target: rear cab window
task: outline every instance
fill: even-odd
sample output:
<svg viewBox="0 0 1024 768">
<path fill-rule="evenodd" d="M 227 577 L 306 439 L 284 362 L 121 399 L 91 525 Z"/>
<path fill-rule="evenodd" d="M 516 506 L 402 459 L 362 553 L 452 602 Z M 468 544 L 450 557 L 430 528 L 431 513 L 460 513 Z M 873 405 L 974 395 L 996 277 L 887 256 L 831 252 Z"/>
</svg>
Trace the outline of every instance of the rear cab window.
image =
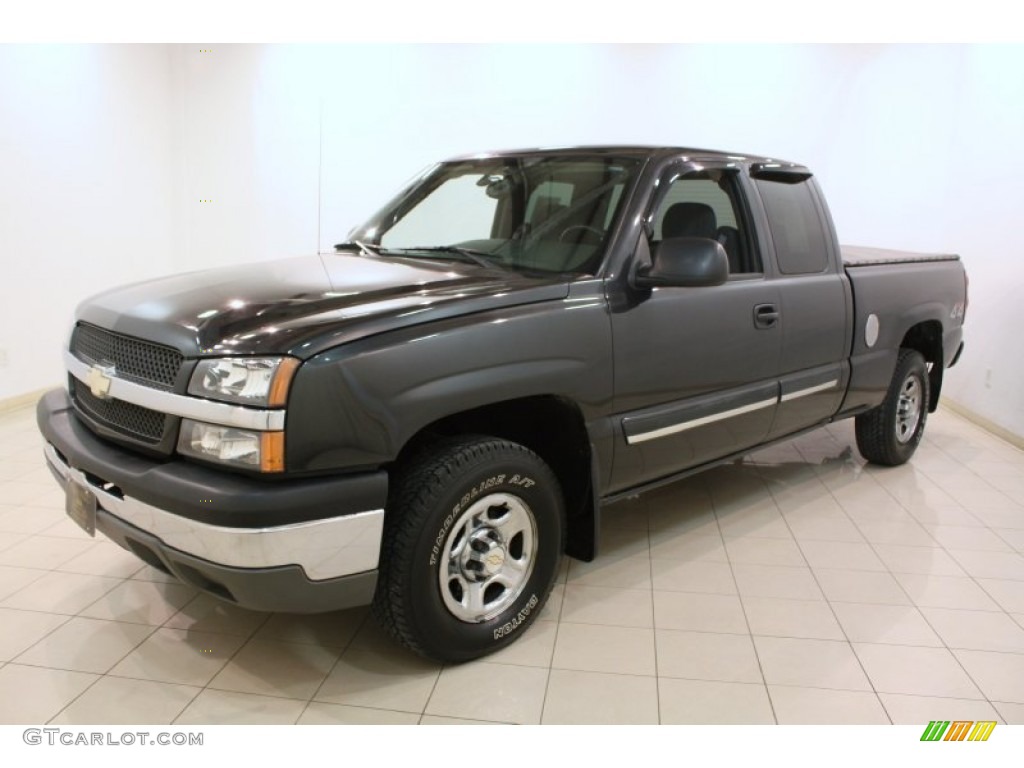
<svg viewBox="0 0 1024 768">
<path fill-rule="evenodd" d="M 829 262 L 828 237 L 809 182 L 805 180 L 791 183 L 760 179 L 756 179 L 755 183 L 765 208 L 780 272 L 785 275 L 820 274 L 827 269 Z"/>
</svg>

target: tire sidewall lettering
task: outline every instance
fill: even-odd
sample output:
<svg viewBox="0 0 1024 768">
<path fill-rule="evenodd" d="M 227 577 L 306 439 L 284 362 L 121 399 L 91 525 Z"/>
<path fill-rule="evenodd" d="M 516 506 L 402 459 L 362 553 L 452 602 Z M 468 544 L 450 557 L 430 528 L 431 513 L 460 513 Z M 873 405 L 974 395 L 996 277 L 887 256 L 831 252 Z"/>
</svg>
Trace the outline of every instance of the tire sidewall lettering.
<svg viewBox="0 0 1024 768">
<path fill-rule="evenodd" d="M 516 630 L 525 622 L 540 601 L 535 593 L 530 596 L 526 604 L 511 620 L 506 622 L 501 626 L 493 630 L 493 639 L 498 640 L 510 634 Z"/>
<path fill-rule="evenodd" d="M 566 514 L 560 479 L 540 456 L 525 446 L 494 436 L 447 437 L 411 456 L 397 472 L 389 490 L 388 513 L 385 518 L 385 542 L 374 604 L 375 613 L 392 636 L 414 651 L 434 660 L 457 663 L 481 657 L 517 640 L 538 617 L 556 581 L 565 546 Z M 534 538 L 529 544 L 533 559 L 528 577 L 524 572 L 513 581 L 516 596 L 502 599 L 494 589 L 487 597 L 495 614 L 483 621 L 460 600 L 452 579 L 461 576 L 479 582 L 469 571 L 484 562 L 478 558 L 471 567 L 463 557 L 451 561 L 452 547 L 462 556 L 464 539 L 477 529 L 493 527 L 469 538 L 469 546 L 482 553 L 477 541 L 491 547 L 499 544 L 516 559 L 527 542 L 486 540 L 503 528 L 486 518 L 500 519 L 500 513 L 490 508 L 508 503 L 522 504 L 531 518 Z M 496 575 L 504 567 L 496 560 L 486 559 Z"/>
<path fill-rule="evenodd" d="M 488 473 L 482 477 L 466 476 L 468 481 L 457 492 L 456 501 L 447 507 L 448 511 L 441 523 L 429 538 L 428 557 L 424 559 L 429 565 L 429 572 L 424 575 L 424 584 L 433 584 L 431 601 L 439 610 L 447 612 L 440 594 L 437 590 L 438 570 L 446 560 L 446 545 L 459 519 L 471 505 L 489 494 L 502 493 L 518 496 L 532 508 L 545 503 L 541 498 L 548 493 L 546 484 L 536 475 L 529 471 L 516 471 L 510 468 L 506 471 Z M 459 627 L 458 631 L 477 633 L 496 645 L 507 644 L 532 622 L 543 603 L 542 594 L 535 585 L 527 587 L 515 602 L 499 616 L 479 624 L 465 623 L 448 614 L 451 629 Z"/>
<path fill-rule="evenodd" d="M 528 475 L 514 474 L 510 479 L 507 473 L 498 473 L 476 483 L 453 505 L 450 512 L 445 518 L 432 542 L 429 561 L 430 566 L 436 566 L 440 558 L 442 549 L 452 526 L 465 510 L 470 505 L 486 492 L 495 490 L 506 484 L 511 485 L 515 489 L 527 489 L 536 485 L 536 481 Z"/>
</svg>

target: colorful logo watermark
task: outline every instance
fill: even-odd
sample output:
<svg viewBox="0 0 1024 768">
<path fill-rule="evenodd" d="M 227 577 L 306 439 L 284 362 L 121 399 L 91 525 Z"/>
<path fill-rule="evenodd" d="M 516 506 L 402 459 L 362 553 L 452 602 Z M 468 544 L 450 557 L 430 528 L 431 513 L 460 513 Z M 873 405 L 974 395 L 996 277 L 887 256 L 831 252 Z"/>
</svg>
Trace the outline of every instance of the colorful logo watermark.
<svg viewBox="0 0 1024 768">
<path fill-rule="evenodd" d="M 920 741 L 987 741 L 996 725 L 996 721 L 930 721 L 921 737 Z"/>
</svg>

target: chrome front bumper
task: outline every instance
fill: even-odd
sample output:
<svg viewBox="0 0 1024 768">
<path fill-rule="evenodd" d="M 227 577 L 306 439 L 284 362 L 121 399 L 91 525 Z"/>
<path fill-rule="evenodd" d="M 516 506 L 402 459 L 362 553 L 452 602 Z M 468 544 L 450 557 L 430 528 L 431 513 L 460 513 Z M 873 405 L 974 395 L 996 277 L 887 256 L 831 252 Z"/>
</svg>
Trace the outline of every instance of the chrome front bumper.
<svg viewBox="0 0 1024 768">
<path fill-rule="evenodd" d="M 96 497 L 99 509 L 155 539 L 163 546 L 216 565 L 237 569 L 263 569 L 298 565 L 309 580 L 319 581 L 372 571 L 377 568 L 382 538 L 384 510 L 378 509 L 332 518 L 261 528 L 238 528 L 213 525 L 172 513 L 126 495 L 110 483 L 74 468 L 62 459 L 52 444 L 46 444 L 44 451 L 48 465 L 61 483 L 77 483 Z"/>
</svg>

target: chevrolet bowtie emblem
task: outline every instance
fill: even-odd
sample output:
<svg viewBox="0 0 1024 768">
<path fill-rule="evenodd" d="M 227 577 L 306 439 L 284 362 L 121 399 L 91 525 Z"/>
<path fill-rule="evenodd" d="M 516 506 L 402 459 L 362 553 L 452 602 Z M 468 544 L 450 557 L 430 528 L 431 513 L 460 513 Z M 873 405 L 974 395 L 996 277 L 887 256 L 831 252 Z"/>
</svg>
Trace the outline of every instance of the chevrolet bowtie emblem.
<svg viewBox="0 0 1024 768">
<path fill-rule="evenodd" d="M 488 555 L 486 561 L 488 565 L 495 568 L 503 564 L 504 559 L 504 553 L 500 551 L 495 551 Z"/>
<path fill-rule="evenodd" d="M 100 399 L 107 399 L 112 380 L 116 373 L 114 366 L 107 366 L 93 365 L 89 370 L 86 376 L 86 383 L 94 396 Z"/>
</svg>

